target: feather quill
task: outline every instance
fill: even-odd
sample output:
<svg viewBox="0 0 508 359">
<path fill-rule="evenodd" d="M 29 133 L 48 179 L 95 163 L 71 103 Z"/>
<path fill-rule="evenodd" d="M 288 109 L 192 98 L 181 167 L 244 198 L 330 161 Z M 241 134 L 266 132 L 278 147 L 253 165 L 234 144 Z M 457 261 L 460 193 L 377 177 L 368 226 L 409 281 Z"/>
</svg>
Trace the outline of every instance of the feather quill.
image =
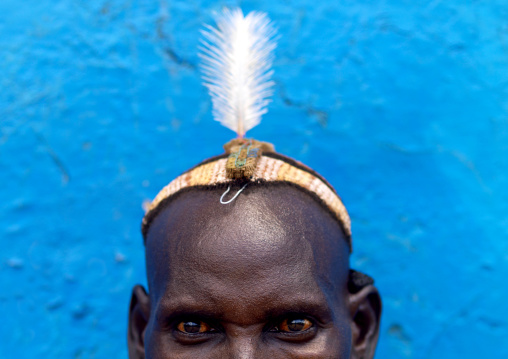
<svg viewBox="0 0 508 359">
<path fill-rule="evenodd" d="M 240 9 L 229 10 L 225 9 L 222 13 L 215 16 L 217 27 L 207 26 L 203 29 L 199 56 L 201 60 L 200 67 L 203 75 L 202 77 L 212 99 L 214 119 L 226 127 L 236 132 L 239 138 L 243 138 L 246 132 L 261 122 L 261 116 L 267 112 L 267 106 L 273 93 L 274 83 L 271 79 L 273 72 L 271 68 L 273 60 L 273 52 L 276 46 L 275 40 L 276 30 L 266 14 L 259 12 L 251 12 L 245 17 Z"/>
</svg>

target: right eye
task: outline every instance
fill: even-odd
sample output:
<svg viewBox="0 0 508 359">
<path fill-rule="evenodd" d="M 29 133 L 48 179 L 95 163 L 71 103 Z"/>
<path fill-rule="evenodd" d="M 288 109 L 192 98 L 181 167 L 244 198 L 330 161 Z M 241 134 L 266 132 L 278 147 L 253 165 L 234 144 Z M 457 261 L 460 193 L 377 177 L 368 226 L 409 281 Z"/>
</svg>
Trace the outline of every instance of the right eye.
<svg viewBox="0 0 508 359">
<path fill-rule="evenodd" d="M 202 321 L 181 321 L 177 326 L 177 330 L 183 333 L 190 334 L 197 334 L 208 333 L 214 331 L 214 330 L 211 326 L 206 323 Z"/>
</svg>

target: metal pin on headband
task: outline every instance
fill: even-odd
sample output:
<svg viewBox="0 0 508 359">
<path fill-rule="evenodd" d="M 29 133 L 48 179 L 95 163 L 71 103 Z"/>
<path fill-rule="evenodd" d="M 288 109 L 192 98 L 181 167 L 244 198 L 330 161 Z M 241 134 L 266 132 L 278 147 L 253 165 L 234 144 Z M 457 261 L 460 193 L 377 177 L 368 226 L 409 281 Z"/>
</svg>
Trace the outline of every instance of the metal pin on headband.
<svg viewBox="0 0 508 359">
<path fill-rule="evenodd" d="M 231 187 L 232 186 L 228 186 L 228 188 L 222 195 L 220 199 L 220 203 L 223 204 L 228 204 L 235 200 L 241 192 L 245 189 L 248 184 L 248 181 L 231 199 L 227 201 L 223 201 L 224 196 L 230 191 Z"/>
</svg>

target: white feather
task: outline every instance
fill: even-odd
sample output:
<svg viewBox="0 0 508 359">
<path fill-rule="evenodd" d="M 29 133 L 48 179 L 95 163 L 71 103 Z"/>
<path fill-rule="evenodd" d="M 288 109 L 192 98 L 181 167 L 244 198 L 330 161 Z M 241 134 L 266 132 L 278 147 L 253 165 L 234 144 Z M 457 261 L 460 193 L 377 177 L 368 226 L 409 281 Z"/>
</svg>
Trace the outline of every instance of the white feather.
<svg viewBox="0 0 508 359">
<path fill-rule="evenodd" d="M 274 82 L 270 80 L 273 73 L 271 69 L 273 58 L 273 51 L 276 47 L 275 38 L 276 30 L 266 14 L 258 12 L 251 12 L 245 17 L 240 9 L 230 10 L 226 9 L 215 17 L 217 28 L 206 26 L 202 33 L 203 37 L 200 48 L 201 68 L 203 75 L 204 84 L 208 89 L 212 99 L 214 118 L 226 127 L 236 132 L 242 138 L 248 130 L 259 124 L 262 115 L 267 112 L 267 106 L 273 91 Z"/>
</svg>

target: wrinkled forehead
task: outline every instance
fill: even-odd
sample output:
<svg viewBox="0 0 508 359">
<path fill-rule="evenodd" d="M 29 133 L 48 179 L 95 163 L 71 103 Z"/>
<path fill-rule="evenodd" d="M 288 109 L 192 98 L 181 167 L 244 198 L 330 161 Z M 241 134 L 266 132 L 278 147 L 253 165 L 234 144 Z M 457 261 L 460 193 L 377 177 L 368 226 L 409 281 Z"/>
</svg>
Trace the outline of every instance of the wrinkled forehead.
<svg viewBox="0 0 508 359">
<path fill-rule="evenodd" d="M 190 264 L 195 268 L 200 268 L 205 272 L 229 273 L 233 271 L 246 276 L 254 276 L 275 266 L 288 269 L 298 265 L 297 271 L 306 271 L 317 277 L 329 286 L 345 286 L 349 265 L 348 261 L 349 249 L 340 226 L 328 212 L 308 194 L 295 187 L 284 185 L 274 185 L 270 186 L 250 184 L 231 204 L 223 205 L 219 200 L 225 189 L 204 190 L 196 189 L 180 194 L 159 213 L 152 223 L 148 232 L 146 244 L 146 254 L 148 281 L 151 292 L 158 292 L 165 289 L 173 274 Z M 232 187 L 231 192 L 235 193 L 239 188 Z"/>
</svg>

